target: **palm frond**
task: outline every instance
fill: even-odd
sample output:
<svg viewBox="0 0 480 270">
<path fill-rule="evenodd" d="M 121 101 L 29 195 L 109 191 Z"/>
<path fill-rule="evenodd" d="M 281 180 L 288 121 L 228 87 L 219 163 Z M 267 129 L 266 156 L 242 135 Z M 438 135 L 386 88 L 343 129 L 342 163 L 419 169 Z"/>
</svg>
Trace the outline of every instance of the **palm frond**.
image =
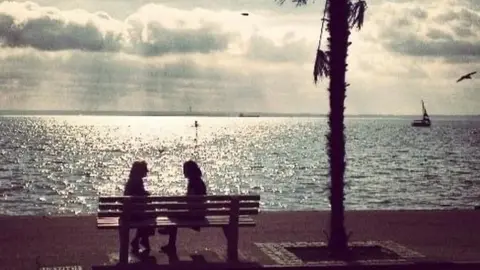
<svg viewBox="0 0 480 270">
<path fill-rule="evenodd" d="M 367 4 L 365 0 L 360 0 L 355 3 L 351 5 L 351 7 L 349 19 L 349 23 L 352 28 L 356 26 L 359 31 L 363 25 L 364 21 L 364 16 L 367 8 Z"/>
<path fill-rule="evenodd" d="M 318 79 L 329 76 L 329 59 L 327 54 L 323 51 L 319 49 L 317 51 L 314 67 L 313 73 L 315 85 L 318 81 Z"/>
<path fill-rule="evenodd" d="M 300 6 L 305 5 L 308 3 L 308 0 L 292 0 L 293 3 L 296 3 L 296 6 Z M 281 5 L 282 5 L 287 1 L 285 0 L 274 0 L 277 2 Z"/>
<path fill-rule="evenodd" d="M 321 49 L 321 45 L 323 34 L 325 21 L 327 21 L 327 25 L 329 21 L 327 17 L 328 4 L 329 0 L 325 0 L 325 5 L 322 19 L 321 30 L 319 40 L 319 44 L 317 49 L 319 50 Z"/>
<path fill-rule="evenodd" d="M 306 5 L 308 1 L 309 0 L 291 0 L 295 3 L 296 3 L 297 6 Z"/>
</svg>

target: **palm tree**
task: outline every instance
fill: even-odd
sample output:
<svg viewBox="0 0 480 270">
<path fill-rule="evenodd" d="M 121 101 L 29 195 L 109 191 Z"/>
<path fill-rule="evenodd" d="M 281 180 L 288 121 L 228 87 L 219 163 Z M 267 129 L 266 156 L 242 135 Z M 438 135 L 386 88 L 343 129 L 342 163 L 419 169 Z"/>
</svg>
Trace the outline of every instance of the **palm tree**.
<svg viewBox="0 0 480 270">
<path fill-rule="evenodd" d="M 363 26 L 364 16 L 367 6 L 365 0 L 356 0 L 356 2 L 349 0 L 326 0 L 319 43 L 316 56 L 313 74 L 315 83 L 323 77 L 329 77 L 329 102 L 330 108 L 328 124 L 329 126 L 329 131 L 327 135 L 327 150 L 330 166 L 330 196 L 329 198 L 331 207 L 330 224 L 330 233 L 328 241 L 328 247 L 333 256 L 342 256 L 348 253 L 348 238 L 344 224 L 344 178 L 346 163 L 345 159 L 346 153 L 345 149 L 344 120 L 344 103 L 346 95 L 346 89 L 348 85 L 345 80 L 347 68 L 347 64 L 348 46 L 352 43 L 348 41 L 351 28 L 356 27 L 359 29 Z M 327 29 L 330 37 L 328 39 L 328 51 L 321 50 L 321 44 L 324 24 L 325 20 L 327 23 Z M 309 0 L 291 0 L 299 6 L 307 4 Z M 275 0 L 282 4 L 287 0 Z"/>
</svg>

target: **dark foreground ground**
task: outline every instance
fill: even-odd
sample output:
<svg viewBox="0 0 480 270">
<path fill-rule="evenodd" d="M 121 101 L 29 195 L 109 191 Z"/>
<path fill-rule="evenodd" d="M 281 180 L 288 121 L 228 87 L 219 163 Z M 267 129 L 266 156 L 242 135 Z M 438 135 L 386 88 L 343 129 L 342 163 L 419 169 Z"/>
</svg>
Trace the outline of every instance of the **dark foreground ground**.
<svg viewBox="0 0 480 270">
<path fill-rule="evenodd" d="M 258 225 L 254 228 L 241 228 L 239 246 L 241 263 L 233 264 L 226 263 L 226 242 L 220 229 L 203 229 L 198 233 L 189 229 L 179 229 L 177 257 L 167 256 L 159 251 L 159 247 L 167 242 L 166 236 L 157 235 L 151 238 L 153 249 L 149 257 L 141 262 L 135 256 L 131 258 L 133 269 L 142 269 L 152 266 L 159 269 L 181 267 L 191 269 L 211 269 L 219 267 L 255 267 L 274 268 L 306 264 L 287 255 L 281 247 L 310 245 L 314 242 L 327 242 L 323 230 L 327 230 L 329 212 L 300 211 L 298 212 L 263 212 L 256 219 Z M 95 216 L 57 217 L 25 216 L 1 216 L 0 221 L 0 269 L 93 269 L 100 269 L 115 266 L 118 260 L 118 235 L 116 231 L 96 230 Z M 411 255 L 403 262 L 469 262 L 480 261 L 480 210 L 425 211 L 350 211 L 346 213 L 347 230 L 352 232 L 351 241 L 355 243 L 371 241 L 400 249 Z M 479 265 L 470 265 L 469 269 L 480 269 Z M 377 265 L 395 263 L 377 261 Z M 442 268 L 438 265 L 436 269 L 457 269 L 453 267 Z M 329 263 L 321 263 L 323 268 Z M 417 269 L 427 269 L 425 266 Z"/>
</svg>

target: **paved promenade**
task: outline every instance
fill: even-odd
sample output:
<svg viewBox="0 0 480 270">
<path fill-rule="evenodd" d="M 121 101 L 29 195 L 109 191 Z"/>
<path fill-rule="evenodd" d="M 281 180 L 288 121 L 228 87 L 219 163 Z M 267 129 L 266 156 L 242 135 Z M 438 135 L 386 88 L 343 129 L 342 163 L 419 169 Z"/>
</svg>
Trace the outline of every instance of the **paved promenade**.
<svg viewBox="0 0 480 270">
<path fill-rule="evenodd" d="M 53 217 L 27 216 L 23 217 L 0 216 L 1 237 L 0 269 L 63 269 L 57 267 L 64 266 L 64 269 L 92 269 L 92 266 L 102 266 L 115 265 L 118 260 L 118 234 L 114 231 L 96 230 L 95 216 Z M 347 230 L 352 231 L 351 243 L 362 243 L 370 241 L 407 255 L 407 261 L 419 262 L 424 261 L 480 261 L 480 210 L 454 210 L 450 211 L 347 211 L 346 216 Z M 305 246 L 327 241 L 322 230 L 327 229 L 329 212 L 300 211 L 298 212 L 263 212 L 256 217 L 257 223 L 256 228 L 241 228 L 239 248 L 242 265 L 259 266 L 279 266 L 298 265 L 301 261 L 286 251 L 286 247 Z M 207 266 L 211 268 L 225 265 L 226 242 L 221 229 L 207 228 L 198 233 L 188 229 L 179 229 L 177 258 L 170 258 L 159 251 L 159 247 L 167 242 L 166 236 L 156 235 L 152 239 L 152 253 L 145 263 L 132 256 L 132 263 L 167 266 L 184 265 Z"/>
</svg>

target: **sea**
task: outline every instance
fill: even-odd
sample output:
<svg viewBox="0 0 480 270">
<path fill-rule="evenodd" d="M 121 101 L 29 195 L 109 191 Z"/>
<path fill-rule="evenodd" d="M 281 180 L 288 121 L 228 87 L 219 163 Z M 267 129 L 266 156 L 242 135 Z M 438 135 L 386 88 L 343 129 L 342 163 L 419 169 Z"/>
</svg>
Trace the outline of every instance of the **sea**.
<svg viewBox="0 0 480 270">
<path fill-rule="evenodd" d="M 182 163 L 191 159 L 200 164 L 209 194 L 261 194 L 261 210 L 274 211 L 311 210 L 328 210 L 330 206 L 328 198 L 329 168 L 325 136 L 328 130 L 327 117 L 240 117 L 158 116 L 60 116 L 46 115 L 24 116 L 2 115 L 0 119 L 0 215 L 80 215 L 96 213 L 98 197 L 102 195 L 121 195 L 132 163 L 136 160 L 146 160 L 151 171 L 145 180 L 145 186 L 154 195 L 183 195 L 186 189 L 186 181 L 182 173 Z M 374 209 L 470 209 L 480 204 L 480 117 L 432 117 L 432 126 L 428 128 L 411 127 L 412 117 L 390 116 L 346 117 L 345 123 L 347 160 L 345 206 L 347 210 Z"/>
</svg>

